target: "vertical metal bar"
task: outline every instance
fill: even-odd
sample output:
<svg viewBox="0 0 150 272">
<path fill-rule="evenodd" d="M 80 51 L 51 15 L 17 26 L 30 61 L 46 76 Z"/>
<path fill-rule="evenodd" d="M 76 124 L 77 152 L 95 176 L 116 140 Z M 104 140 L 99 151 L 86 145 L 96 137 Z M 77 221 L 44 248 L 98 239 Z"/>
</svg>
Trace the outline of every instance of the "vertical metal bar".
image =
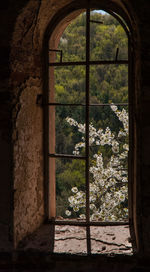
<svg viewBox="0 0 150 272">
<path fill-rule="evenodd" d="M 119 60 L 118 59 L 119 48 L 116 49 L 116 54 L 115 61 Z"/>
<path fill-rule="evenodd" d="M 89 180 L 89 101 L 90 103 L 89 94 L 89 76 L 90 68 L 89 70 L 90 51 L 90 9 L 88 6 L 86 13 L 86 222 L 89 223 L 90 219 L 90 214 L 89 207 L 90 201 L 89 203 L 90 196 L 90 192 L 89 194 L 90 189 Z M 88 224 L 86 228 L 87 242 L 87 253 L 88 255 L 91 254 L 91 248 L 90 231 L 90 227 Z"/>
<path fill-rule="evenodd" d="M 60 61 L 62 64 L 62 49 L 60 52 Z"/>
<path fill-rule="evenodd" d="M 128 100 L 129 104 L 128 108 L 129 126 L 129 132 L 128 141 L 129 145 L 128 158 L 128 216 L 130 224 L 132 221 L 133 212 L 132 203 L 132 195 L 131 193 L 133 188 L 132 187 L 131 183 L 133 183 L 132 179 L 131 170 L 132 170 L 131 163 L 131 144 L 132 146 L 131 139 L 131 131 L 132 127 L 131 122 L 132 118 L 131 120 L 132 113 L 131 110 L 132 106 L 130 109 L 130 103 L 132 103 L 131 94 L 131 74 L 130 76 L 131 70 L 131 55 L 130 40 L 128 36 L 128 58 L 129 62 L 128 69 Z M 133 134 L 133 131 L 132 132 Z"/>
<path fill-rule="evenodd" d="M 48 162 L 49 172 L 48 177 L 49 181 L 48 194 L 48 213 L 49 218 L 52 218 L 56 216 L 56 179 L 55 174 L 56 176 L 55 165 L 56 165 L 55 158 L 53 158 L 53 159 L 49 157 L 49 153 L 55 153 L 55 106 L 53 106 L 48 108 L 48 154 Z M 48 82 L 49 90 L 47 100 L 48 98 L 48 102 L 54 103 L 55 101 L 55 67 L 53 66 L 49 68 L 49 78 Z M 52 54 L 51 57 L 51 61 L 55 61 L 56 54 Z M 60 52 L 60 50 L 54 49 L 49 49 L 49 51 L 56 52 Z M 51 42 L 50 40 L 50 44 L 51 46 Z"/>
<path fill-rule="evenodd" d="M 45 44 L 44 52 L 43 50 L 45 57 L 45 65 L 43 71 L 43 78 L 45 78 L 45 80 L 43 82 L 43 106 L 44 104 L 43 111 L 43 118 L 44 136 L 43 146 L 44 154 L 44 186 L 45 198 L 44 207 L 46 218 L 47 219 L 49 219 L 49 177 L 49 159 L 47 155 L 48 154 L 49 138 L 49 108 L 47 105 L 49 97 L 49 64 L 48 66 L 49 60 L 49 54 L 48 43 Z"/>
<path fill-rule="evenodd" d="M 128 89 L 129 87 L 128 93 L 128 97 L 129 105 L 128 109 L 129 115 L 129 142 L 128 163 L 128 208 L 129 226 L 131 238 L 132 242 L 133 252 L 137 250 L 138 244 L 138 240 L 135 234 L 136 232 L 136 228 L 135 226 L 136 220 L 134 216 L 134 209 L 135 205 L 133 192 L 135 192 L 134 184 L 135 168 L 135 162 L 133 165 L 135 153 L 134 155 L 136 142 L 135 138 L 135 123 L 133 118 L 135 109 L 135 104 L 134 106 L 133 102 L 135 98 L 132 90 L 134 90 L 133 83 L 133 60 L 132 56 L 133 56 L 132 52 L 133 48 L 132 48 L 130 36 L 128 36 L 128 58 L 129 62 L 128 69 Z"/>
</svg>

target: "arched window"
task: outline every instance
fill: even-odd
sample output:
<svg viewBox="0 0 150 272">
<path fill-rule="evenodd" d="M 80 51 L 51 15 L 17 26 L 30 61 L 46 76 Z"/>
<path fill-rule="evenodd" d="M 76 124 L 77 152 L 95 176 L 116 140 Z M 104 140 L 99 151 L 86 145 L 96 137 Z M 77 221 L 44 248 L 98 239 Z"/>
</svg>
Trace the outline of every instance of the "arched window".
<svg viewBox="0 0 150 272">
<path fill-rule="evenodd" d="M 47 131 L 45 145 L 45 160 L 47 167 L 46 177 L 47 187 L 47 206 L 49 221 L 54 225 L 59 227 L 59 232 L 62 225 L 66 227 L 78 241 L 82 240 L 82 247 L 75 253 L 97 253 L 105 250 L 101 242 L 101 237 L 109 227 L 114 227 L 114 238 L 118 231 L 127 238 L 129 234 L 128 230 L 130 216 L 128 210 L 128 201 L 130 177 L 129 172 L 129 144 L 130 140 L 129 129 L 129 75 L 129 55 L 128 51 L 129 37 L 129 32 L 125 23 L 116 13 L 91 7 L 87 7 L 83 10 L 78 9 L 63 18 L 54 27 L 49 40 L 48 54 L 49 58 L 47 68 L 48 73 L 47 90 L 47 95 L 45 99 L 46 127 Z M 127 244 L 124 251 L 131 253 L 132 249 L 131 244 Z M 63 239 L 72 241 L 71 233 Z M 108 252 L 112 250 L 109 247 Z"/>
</svg>

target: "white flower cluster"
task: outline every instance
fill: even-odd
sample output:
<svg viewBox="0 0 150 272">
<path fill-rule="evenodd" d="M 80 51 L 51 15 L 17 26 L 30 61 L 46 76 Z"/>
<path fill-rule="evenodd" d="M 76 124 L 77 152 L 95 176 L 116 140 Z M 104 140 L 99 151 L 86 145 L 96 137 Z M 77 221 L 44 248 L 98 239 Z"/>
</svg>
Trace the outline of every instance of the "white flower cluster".
<svg viewBox="0 0 150 272">
<path fill-rule="evenodd" d="M 127 136 L 128 132 L 128 112 L 124 109 L 121 111 L 118 110 L 117 106 L 116 106 L 112 104 L 111 107 L 111 108 L 115 113 L 119 119 L 122 123 L 124 128 L 124 133 L 126 133 Z M 125 136 L 124 134 L 122 135 Z"/>
<path fill-rule="evenodd" d="M 129 147 L 128 146 L 128 114 L 124 108 L 120 112 L 116 106 L 112 104 L 111 108 L 123 125 L 123 128 L 119 131 L 118 135 L 112 133 L 108 126 L 105 131 L 102 129 L 96 130 L 91 123 L 89 129 L 89 142 L 90 146 L 95 145 L 99 147 L 103 146 L 109 146 L 111 149 L 111 155 L 108 161 L 105 162 L 104 156 L 100 150 L 100 147 L 97 154 L 93 154 L 92 162 L 93 163 L 89 170 L 91 178 L 90 187 L 90 212 L 91 220 L 110 221 L 117 221 L 128 218 L 128 210 L 126 206 L 128 197 L 128 181 L 127 160 Z M 68 198 L 69 204 L 68 210 L 66 210 L 66 215 L 71 217 L 71 209 L 79 214 L 81 210 L 80 218 L 85 220 L 85 214 L 82 213 L 83 207 L 85 210 L 86 202 L 86 193 L 82 191 L 79 191 L 77 187 L 73 187 L 71 190 L 73 194 Z M 78 124 L 74 119 L 66 118 L 67 122 L 72 126 L 77 127 L 79 132 L 85 135 L 85 124 Z M 84 135 L 82 141 L 75 146 L 74 154 L 79 154 L 85 146 Z"/>
</svg>

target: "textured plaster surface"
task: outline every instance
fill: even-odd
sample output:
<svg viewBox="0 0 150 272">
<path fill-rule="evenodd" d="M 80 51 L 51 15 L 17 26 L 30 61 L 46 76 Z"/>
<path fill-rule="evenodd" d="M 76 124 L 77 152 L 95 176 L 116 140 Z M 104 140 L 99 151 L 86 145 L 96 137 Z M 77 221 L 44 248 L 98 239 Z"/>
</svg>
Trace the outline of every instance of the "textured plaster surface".
<svg viewBox="0 0 150 272">
<path fill-rule="evenodd" d="M 12 39 L 11 60 L 11 84 L 14 90 L 13 101 L 13 133 L 12 133 L 14 148 L 14 152 L 13 156 L 14 160 L 13 164 L 14 168 L 14 184 L 13 203 L 14 209 L 13 213 L 14 223 L 14 243 L 15 245 L 28 234 L 33 232 L 43 221 L 44 217 L 44 193 L 43 170 L 43 112 L 42 108 L 36 105 L 36 101 L 37 95 L 43 92 L 42 82 L 43 68 L 41 59 L 42 51 L 42 46 L 44 35 L 46 28 L 54 14 L 62 7 L 71 1 L 33 1 L 31 0 L 21 9 L 16 21 Z"/>
<path fill-rule="evenodd" d="M 42 109 L 36 105 L 36 98 L 39 91 L 40 84 L 39 79 L 29 78 L 23 85 L 21 94 L 19 99 L 20 107 L 17 116 L 16 121 L 16 125 L 14 135 L 14 203 L 14 226 L 16 241 L 22 238 L 26 234 L 31 232 L 42 223 L 42 221 L 44 214 L 43 191 L 43 136 L 42 113 Z"/>
</svg>

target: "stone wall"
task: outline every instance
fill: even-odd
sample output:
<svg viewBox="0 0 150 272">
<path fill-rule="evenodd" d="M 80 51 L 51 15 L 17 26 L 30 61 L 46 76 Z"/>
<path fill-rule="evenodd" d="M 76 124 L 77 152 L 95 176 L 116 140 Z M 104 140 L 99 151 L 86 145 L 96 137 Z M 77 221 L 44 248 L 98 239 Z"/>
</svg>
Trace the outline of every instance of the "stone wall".
<svg viewBox="0 0 150 272">
<path fill-rule="evenodd" d="M 49 21 L 54 14 L 66 1 L 62 1 L 58 6 L 54 1 L 30 1 L 21 9 L 16 19 L 12 36 L 10 56 L 11 78 L 11 84 L 13 92 L 13 96 L 12 125 L 13 129 L 12 134 L 14 152 L 13 153 L 13 186 L 14 191 L 13 200 L 14 204 L 13 221 L 13 230 L 14 246 L 16 247 L 18 242 L 28 234 L 33 232 L 44 220 L 44 190 L 43 145 L 43 112 L 42 108 L 36 105 L 37 95 L 43 93 L 43 81 L 42 50 L 44 34 Z"/>
<path fill-rule="evenodd" d="M 36 105 L 37 95 L 42 92 L 41 70 L 40 51 L 34 45 L 34 34 L 40 5 L 40 1 L 30 1 L 20 12 L 15 23 L 14 30 L 11 42 L 11 82 L 13 90 L 13 98 L 12 123 L 13 129 L 12 133 L 13 145 L 13 175 L 14 197 L 13 202 L 14 206 L 13 217 L 13 230 L 14 246 L 16 247 L 18 241 L 22 239 L 26 235 L 32 232 L 43 222 L 44 216 L 44 207 L 43 164 L 43 121 L 42 108 Z"/>
<path fill-rule="evenodd" d="M 36 105 L 37 94 L 40 92 L 40 83 L 38 78 L 34 78 L 30 77 L 25 83 L 20 86 L 21 93 L 19 99 L 20 108 L 17 115 L 15 126 L 15 130 L 13 135 L 14 145 L 14 214 L 14 233 L 16 241 L 20 240 L 25 235 L 31 232 L 43 222 L 44 215 L 43 186 L 43 142 L 42 109 Z"/>
</svg>

